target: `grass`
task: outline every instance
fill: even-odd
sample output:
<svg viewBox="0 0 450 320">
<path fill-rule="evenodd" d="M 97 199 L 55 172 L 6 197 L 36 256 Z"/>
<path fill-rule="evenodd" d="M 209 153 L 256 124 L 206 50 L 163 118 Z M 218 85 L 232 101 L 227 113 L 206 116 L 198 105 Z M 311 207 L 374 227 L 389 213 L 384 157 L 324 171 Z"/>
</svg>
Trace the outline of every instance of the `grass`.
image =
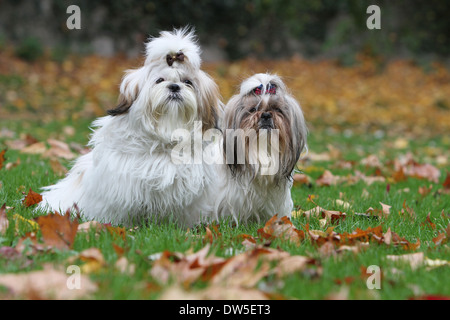
<svg viewBox="0 0 450 320">
<path fill-rule="evenodd" d="M 314 202 L 330 210 L 340 209 L 335 205 L 335 199 L 341 199 L 351 204 L 347 218 L 334 225 L 335 231 L 339 233 L 383 225 L 383 233 L 389 228 L 412 243 L 419 239 L 422 244 L 418 250 L 431 259 L 449 260 L 450 255 L 448 244 L 437 246 L 431 240 L 449 224 L 450 196 L 436 192 L 442 185 L 448 167 L 441 167 L 441 177 L 439 183 L 413 178 L 396 183 L 390 180 L 369 185 L 361 181 L 352 185 L 318 186 L 313 182 L 328 168 L 336 175 L 351 175 L 357 169 L 369 175 L 372 170 L 358 164 L 360 160 L 370 154 L 381 155 L 387 162 L 408 151 L 412 152 L 418 161 L 433 162 L 436 155 L 441 154 L 447 157 L 450 143 L 447 137 L 408 140 L 407 149 L 398 149 L 392 143 L 397 137 L 383 137 L 369 133 L 360 134 L 323 128 L 314 128 L 309 139 L 309 151 L 315 153 L 328 152 L 330 145 L 339 151 L 338 159 L 332 158 L 328 161 L 303 162 L 300 166 L 312 179 L 312 184 L 295 186 L 292 191 L 295 206 L 304 210 L 312 209 L 316 205 L 308 200 L 308 195 L 315 195 Z M 318 260 L 317 272 L 298 272 L 285 277 L 281 281 L 268 276 L 259 282 L 258 288 L 278 294 L 285 298 L 306 299 L 323 299 L 344 290 L 349 299 L 403 299 L 426 295 L 450 296 L 450 269 L 449 265 L 428 270 L 425 266 L 413 269 L 407 264 L 397 264 L 387 259 L 387 255 L 401 255 L 410 252 L 397 247 L 374 244 L 357 254 L 346 252 L 336 258 L 323 256 L 318 248 L 307 240 L 298 245 L 275 238 L 269 246 L 283 249 L 294 255 L 307 255 Z M 100 270 L 88 274 L 100 287 L 92 298 L 99 299 L 158 299 L 165 288 L 158 285 L 149 273 L 152 263 L 150 256 L 163 251 L 182 252 L 201 249 L 204 245 L 195 235 L 205 235 L 205 228 L 187 232 L 172 224 L 158 225 L 150 224 L 127 232 L 125 240 L 108 232 L 94 233 L 78 233 L 70 250 L 34 254 L 14 260 L 0 256 L 0 273 L 28 272 L 41 269 L 48 263 L 56 266 L 67 265 L 68 258 L 88 248 L 99 248 L 107 263 Z M 27 219 L 36 218 L 32 208 L 25 208 L 20 201 L 29 188 L 39 192 L 40 187 L 54 183 L 61 177 L 54 173 L 48 160 L 38 155 L 25 155 L 15 150 L 6 150 L 7 162 L 13 162 L 20 158 L 20 165 L 9 170 L 0 169 L 0 203 L 14 208 L 8 215 L 17 214 Z M 51 136 L 67 142 L 87 143 L 89 133 L 89 120 L 76 120 L 44 122 L 40 120 L 0 122 L 0 128 L 7 128 L 17 134 L 29 133 L 42 142 Z M 216 255 L 227 257 L 244 249 L 237 235 L 244 234 L 257 235 L 257 231 L 263 224 L 252 224 L 236 227 L 222 222 L 219 227 L 220 236 L 212 241 L 212 249 Z M 4 234 L 0 234 L 0 247 L 7 246 L 15 247 L 30 227 L 25 223 L 18 223 L 18 229 L 12 224 Z M 379 265 L 383 273 L 381 290 L 367 290 L 365 277 L 361 277 L 361 267 Z M 120 257 L 112 244 L 126 248 L 124 256 L 137 267 L 132 276 L 120 272 L 112 267 Z M 380 208 L 379 202 L 391 205 L 391 213 L 388 218 L 376 219 L 353 215 L 352 212 L 365 212 L 369 207 Z M 300 216 L 292 219 L 294 225 L 300 229 L 309 224 L 310 228 L 324 230 L 318 219 Z M 416 219 L 412 220 L 401 214 L 404 203 L 415 211 Z M 353 167 L 346 169 L 336 167 L 339 160 L 357 161 Z M 419 187 L 433 185 L 432 191 L 423 197 L 418 191 Z M 423 225 L 429 212 L 436 229 Z M 66 126 L 74 127 L 75 135 L 69 136 L 63 132 Z M 189 290 L 205 287 L 207 283 L 197 282 Z M 0 138 L 0 150 L 4 149 L 5 137 Z M 70 162 L 64 161 L 65 166 L 70 168 Z"/>
</svg>

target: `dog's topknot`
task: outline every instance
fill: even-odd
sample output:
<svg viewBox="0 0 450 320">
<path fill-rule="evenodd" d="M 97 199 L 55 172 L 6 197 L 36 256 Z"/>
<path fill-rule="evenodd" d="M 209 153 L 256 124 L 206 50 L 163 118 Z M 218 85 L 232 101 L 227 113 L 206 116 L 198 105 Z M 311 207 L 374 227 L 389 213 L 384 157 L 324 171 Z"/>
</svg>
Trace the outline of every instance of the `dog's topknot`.
<svg viewBox="0 0 450 320">
<path fill-rule="evenodd" d="M 156 62 L 159 63 L 166 63 L 170 66 L 176 67 L 178 63 L 187 63 L 196 69 L 200 69 L 201 61 L 200 55 L 201 51 L 197 43 L 197 38 L 195 34 L 195 30 L 192 28 L 186 27 L 179 29 L 175 29 L 171 32 L 163 30 L 157 38 L 150 38 L 146 45 L 146 55 L 145 66 Z M 183 59 L 176 59 L 176 57 L 180 57 L 182 54 Z"/>
</svg>

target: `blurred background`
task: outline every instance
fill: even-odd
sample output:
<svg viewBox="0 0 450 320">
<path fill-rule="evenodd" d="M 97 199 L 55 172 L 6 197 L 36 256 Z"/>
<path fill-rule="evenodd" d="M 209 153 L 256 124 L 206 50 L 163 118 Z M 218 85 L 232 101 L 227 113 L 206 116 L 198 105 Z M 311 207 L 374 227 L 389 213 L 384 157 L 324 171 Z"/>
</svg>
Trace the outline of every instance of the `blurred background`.
<svg viewBox="0 0 450 320">
<path fill-rule="evenodd" d="M 450 52 L 450 2 L 439 0 L 402 0 L 392 1 L 342 0 L 338 1 L 328 0 L 295 1 L 283 0 L 263 0 L 247 1 L 225 0 L 182 0 L 178 1 L 102 0 L 93 1 L 83 0 L 2 0 L 0 4 L 0 35 L 2 42 L 9 41 L 21 47 L 22 56 L 33 60 L 39 52 L 25 52 L 27 47 L 31 50 L 32 45 L 52 48 L 56 57 L 67 51 L 81 53 L 94 53 L 111 56 L 119 52 L 132 56 L 138 55 L 142 49 L 142 43 L 151 35 L 156 35 L 159 31 L 187 25 L 195 26 L 205 50 L 205 60 L 210 61 L 244 58 L 250 56 L 261 58 L 286 58 L 296 54 L 307 57 L 337 58 L 344 63 L 354 62 L 354 53 L 363 50 L 370 53 L 399 57 L 431 58 L 448 56 Z M 382 31 L 368 32 L 366 21 L 369 16 L 366 12 L 367 6 L 377 4 L 382 9 Z M 68 16 L 66 9 L 73 3 L 81 8 L 82 30 L 68 30 L 66 23 Z"/>
<path fill-rule="evenodd" d="M 102 115 L 116 103 L 119 84 L 124 70 L 136 67 L 142 62 L 143 44 L 149 36 L 157 36 L 159 31 L 189 25 L 196 29 L 203 51 L 204 67 L 218 83 L 225 101 L 230 97 L 244 78 L 255 72 L 275 72 L 283 76 L 294 94 L 300 101 L 310 125 L 383 132 L 411 132 L 433 134 L 449 133 L 450 124 L 450 78 L 448 73 L 450 48 L 450 2 L 439 0 L 403 0 L 391 1 L 339 0 L 312 0 L 308 1 L 266 0 L 245 1 L 223 0 L 140 1 L 136 0 L 1 0 L 0 5 L 0 117 L 4 119 L 39 116 L 39 120 L 91 118 Z M 381 30 L 369 30 L 366 25 L 368 5 L 377 4 L 381 10 Z M 71 14 L 66 12 L 69 5 L 78 5 L 81 11 L 81 30 L 69 30 L 65 24 Z"/>
</svg>

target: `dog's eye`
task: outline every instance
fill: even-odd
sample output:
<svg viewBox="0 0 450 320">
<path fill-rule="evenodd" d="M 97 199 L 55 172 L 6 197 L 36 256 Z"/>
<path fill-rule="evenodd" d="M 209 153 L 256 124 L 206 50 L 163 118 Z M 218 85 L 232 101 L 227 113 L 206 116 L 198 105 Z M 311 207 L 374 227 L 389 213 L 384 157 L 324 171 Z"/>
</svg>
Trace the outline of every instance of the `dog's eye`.
<svg viewBox="0 0 450 320">
<path fill-rule="evenodd" d="M 252 107 L 249 111 L 251 113 L 257 112 L 255 111 L 257 110 L 256 107 Z"/>
<path fill-rule="evenodd" d="M 189 80 L 187 79 L 183 81 L 183 83 L 189 86 L 193 87 L 193 83 Z"/>
<path fill-rule="evenodd" d="M 158 84 L 164 81 L 164 79 L 163 78 L 159 78 L 156 80 L 156 84 Z"/>
<path fill-rule="evenodd" d="M 273 111 L 283 114 L 282 110 L 280 108 L 276 107 L 272 109 L 275 110 Z"/>
</svg>

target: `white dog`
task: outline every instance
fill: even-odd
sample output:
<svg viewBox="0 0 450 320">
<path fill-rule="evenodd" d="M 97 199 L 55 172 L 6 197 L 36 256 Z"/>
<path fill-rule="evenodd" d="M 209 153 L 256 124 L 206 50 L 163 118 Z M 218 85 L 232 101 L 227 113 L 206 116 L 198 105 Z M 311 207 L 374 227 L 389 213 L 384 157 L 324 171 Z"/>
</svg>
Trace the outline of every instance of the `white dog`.
<svg viewBox="0 0 450 320">
<path fill-rule="evenodd" d="M 146 45 L 146 59 L 143 67 L 127 71 L 120 86 L 119 106 L 108 111 L 108 116 L 97 119 L 92 125 L 95 129 L 89 142 L 92 151 L 78 158 L 66 177 L 53 186 L 44 187 L 43 199 L 39 208 L 64 212 L 76 203 L 84 217 L 102 222 L 130 225 L 153 219 L 159 221 L 171 216 L 181 225 L 189 226 L 208 219 L 212 212 L 209 199 L 215 198 L 211 193 L 217 177 L 214 166 L 202 164 L 175 164 L 171 158 L 172 149 L 177 142 L 172 139 L 173 131 L 181 128 L 193 133 L 195 121 L 201 121 L 203 131 L 216 127 L 223 110 L 217 85 L 201 68 L 200 50 L 192 31 L 183 29 L 170 32 L 161 32 L 160 37 L 151 39 Z"/>
<path fill-rule="evenodd" d="M 306 146 L 307 129 L 301 108 L 294 98 L 287 92 L 287 88 L 278 76 L 269 74 L 257 74 L 242 82 L 239 93 L 231 98 L 224 110 L 223 144 L 224 158 L 225 165 L 219 166 L 217 180 L 224 182 L 218 187 L 215 206 L 219 216 L 225 217 L 231 215 L 236 222 L 246 221 L 250 218 L 258 221 L 268 219 L 276 214 L 280 216 L 290 216 L 293 206 L 291 195 L 292 179 L 293 171 L 302 151 Z"/>
</svg>

